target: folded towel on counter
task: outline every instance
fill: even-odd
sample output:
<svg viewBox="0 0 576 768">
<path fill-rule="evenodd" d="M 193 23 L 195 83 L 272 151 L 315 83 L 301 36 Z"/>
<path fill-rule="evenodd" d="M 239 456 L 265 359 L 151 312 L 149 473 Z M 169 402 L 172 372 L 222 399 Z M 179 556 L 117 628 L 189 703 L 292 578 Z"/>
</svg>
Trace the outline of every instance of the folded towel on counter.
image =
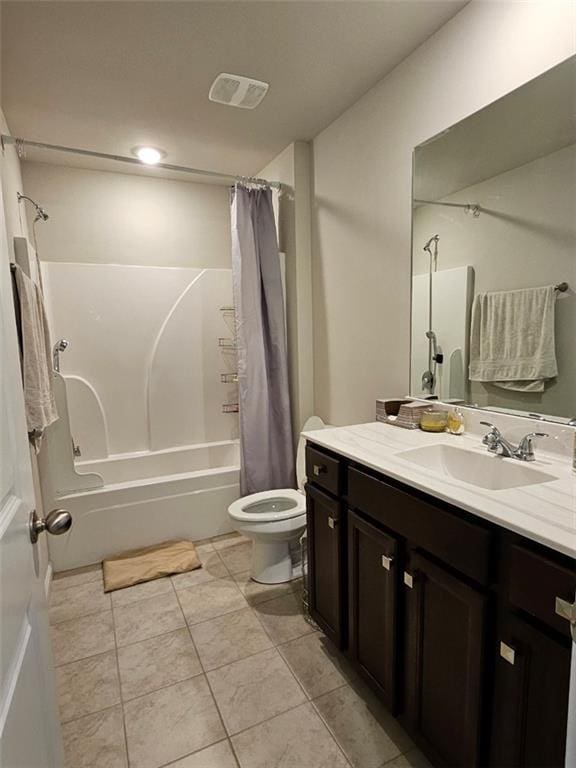
<svg viewBox="0 0 576 768">
<path fill-rule="evenodd" d="M 58 418 L 52 383 L 51 347 L 48 326 L 43 299 L 40 289 L 22 270 L 18 265 L 14 265 L 13 270 L 17 293 L 22 362 L 22 370 L 26 417 L 28 431 L 37 441 L 45 429 Z"/>
<path fill-rule="evenodd" d="M 471 381 L 488 382 L 506 389 L 521 391 L 543 391 L 547 380 L 554 378 L 558 373 L 555 349 L 555 308 L 556 298 L 554 286 L 477 294 L 473 303 L 471 324 L 469 377 Z"/>
</svg>

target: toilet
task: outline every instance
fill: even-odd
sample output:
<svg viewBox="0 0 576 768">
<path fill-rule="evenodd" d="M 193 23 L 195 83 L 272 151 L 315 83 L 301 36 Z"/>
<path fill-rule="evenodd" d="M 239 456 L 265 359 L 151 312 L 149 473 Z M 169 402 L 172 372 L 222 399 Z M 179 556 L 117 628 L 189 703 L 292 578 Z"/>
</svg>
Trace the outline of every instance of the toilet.
<svg viewBox="0 0 576 768">
<path fill-rule="evenodd" d="M 239 499 L 231 504 L 228 509 L 232 525 L 238 532 L 253 540 L 251 578 L 255 581 L 266 584 L 273 584 L 286 582 L 301 576 L 301 566 L 293 567 L 290 549 L 302 535 L 306 527 L 306 501 L 304 487 L 306 481 L 305 462 L 305 440 L 301 435 L 298 445 L 296 467 L 298 490 L 288 488 L 265 491 L 252 494 Z M 309 431 L 323 429 L 325 425 L 319 417 L 313 416 L 306 421 L 302 431 Z"/>
</svg>

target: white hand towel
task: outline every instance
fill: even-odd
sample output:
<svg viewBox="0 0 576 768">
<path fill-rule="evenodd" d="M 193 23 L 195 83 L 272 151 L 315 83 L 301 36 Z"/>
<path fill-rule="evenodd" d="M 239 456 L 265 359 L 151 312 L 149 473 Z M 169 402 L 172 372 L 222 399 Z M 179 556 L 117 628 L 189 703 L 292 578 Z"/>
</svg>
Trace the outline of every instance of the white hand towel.
<svg viewBox="0 0 576 768">
<path fill-rule="evenodd" d="M 41 433 L 58 418 L 52 384 L 51 347 L 48 327 L 42 295 L 37 285 L 16 265 L 14 270 L 19 303 L 22 350 L 22 370 L 27 424 L 29 433 Z"/>
<path fill-rule="evenodd" d="M 556 299 L 554 286 L 478 294 L 474 299 L 471 324 L 469 378 L 473 381 L 489 382 L 507 389 L 522 391 L 544 391 L 545 382 L 558 374 L 555 350 L 555 307 Z"/>
</svg>

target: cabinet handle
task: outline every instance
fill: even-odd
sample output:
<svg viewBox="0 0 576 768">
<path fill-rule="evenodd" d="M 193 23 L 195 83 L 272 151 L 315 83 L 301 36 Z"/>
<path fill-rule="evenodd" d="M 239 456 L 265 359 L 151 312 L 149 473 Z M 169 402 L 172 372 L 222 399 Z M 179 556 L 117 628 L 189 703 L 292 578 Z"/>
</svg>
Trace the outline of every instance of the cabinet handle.
<svg viewBox="0 0 576 768">
<path fill-rule="evenodd" d="M 313 465 L 313 475 L 318 476 L 327 471 L 327 469 L 325 465 Z"/>
<path fill-rule="evenodd" d="M 500 656 L 511 665 L 515 665 L 515 651 L 512 647 L 501 641 L 500 644 Z"/>
<path fill-rule="evenodd" d="M 558 616 L 569 621 L 573 640 L 576 642 L 576 603 L 572 603 L 559 597 L 555 597 L 555 611 Z"/>
<path fill-rule="evenodd" d="M 395 558 L 387 556 L 382 554 L 381 559 L 381 563 L 382 567 L 389 571 L 393 565 L 394 559 Z"/>
<path fill-rule="evenodd" d="M 413 587 L 413 578 L 412 574 L 408 573 L 409 572 L 404 571 L 403 580 L 405 585 L 410 588 L 412 589 Z"/>
<path fill-rule="evenodd" d="M 332 529 L 334 529 L 336 526 L 339 520 L 331 516 L 329 516 L 328 519 L 328 526 Z"/>
</svg>

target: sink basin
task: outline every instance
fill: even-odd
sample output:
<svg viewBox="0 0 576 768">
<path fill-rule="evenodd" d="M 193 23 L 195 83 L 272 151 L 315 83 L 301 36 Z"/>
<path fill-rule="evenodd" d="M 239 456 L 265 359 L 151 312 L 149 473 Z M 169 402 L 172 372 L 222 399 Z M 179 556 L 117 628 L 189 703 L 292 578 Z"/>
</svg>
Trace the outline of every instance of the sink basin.
<svg viewBox="0 0 576 768">
<path fill-rule="evenodd" d="M 498 456 L 478 453 L 444 444 L 439 444 L 398 452 L 396 456 L 417 465 L 446 476 L 489 490 L 500 490 L 524 487 L 556 480 L 554 476 L 540 471 L 513 459 L 504 460 Z"/>
</svg>

